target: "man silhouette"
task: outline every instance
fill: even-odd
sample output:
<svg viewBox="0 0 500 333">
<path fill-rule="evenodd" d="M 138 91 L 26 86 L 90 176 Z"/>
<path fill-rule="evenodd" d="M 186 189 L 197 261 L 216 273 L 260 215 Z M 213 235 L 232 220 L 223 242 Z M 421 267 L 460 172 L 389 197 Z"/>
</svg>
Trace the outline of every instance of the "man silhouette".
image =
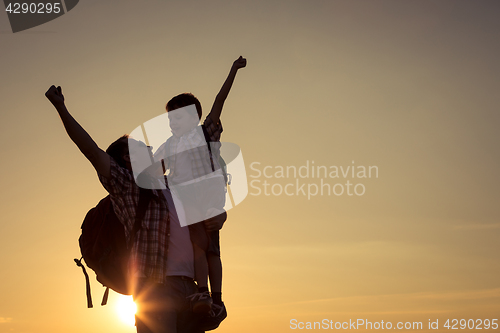
<svg viewBox="0 0 500 333">
<path fill-rule="evenodd" d="M 198 290 L 194 280 L 194 269 L 193 252 L 188 228 L 181 228 L 178 215 L 185 214 L 176 202 L 177 212 L 174 207 L 173 199 L 168 189 L 163 190 L 150 190 L 152 196 L 140 229 L 132 246 L 129 267 L 130 276 L 136 281 L 133 295 L 138 305 L 138 313 L 136 317 L 137 333 L 198 333 L 203 332 L 199 324 L 200 319 L 192 313 L 187 297 Z M 91 137 L 68 112 L 61 87 L 51 86 L 45 94 L 56 109 L 70 138 L 94 167 L 103 186 L 109 192 L 115 212 L 129 236 L 134 225 L 140 190 L 135 181 L 132 171 L 129 144 L 130 138 L 123 136 L 111 144 L 106 151 L 101 150 Z M 226 218 L 225 213 L 205 221 L 207 228 L 220 229 Z M 134 146 L 139 147 L 146 144 L 133 140 Z"/>
</svg>

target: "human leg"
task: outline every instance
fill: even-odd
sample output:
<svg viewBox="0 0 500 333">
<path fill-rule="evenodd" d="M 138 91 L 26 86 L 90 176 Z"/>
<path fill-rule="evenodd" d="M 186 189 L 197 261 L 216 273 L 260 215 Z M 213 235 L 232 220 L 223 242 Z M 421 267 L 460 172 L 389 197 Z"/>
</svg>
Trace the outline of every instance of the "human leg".
<svg viewBox="0 0 500 333">
<path fill-rule="evenodd" d="M 193 313 L 190 301 L 189 296 L 197 292 L 197 287 L 193 279 L 186 278 L 180 277 L 167 277 L 167 284 L 170 284 L 174 281 L 176 281 L 179 287 L 177 288 L 179 296 L 177 318 L 177 333 L 203 333 L 203 331 L 200 327 L 200 322 L 201 316 Z"/>
<path fill-rule="evenodd" d="M 194 243 L 193 244 L 194 261 L 195 269 L 195 277 L 199 288 L 208 288 L 208 277 L 209 271 L 206 253 L 201 247 Z"/>
<path fill-rule="evenodd" d="M 176 301 L 168 287 L 164 285 L 147 283 L 144 279 L 140 284 L 134 298 L 138 308 L 136 316 L 136 323 L 137 333 L 177 333 L 177 320 Z"/>
<path fill-rule="evenodd" d="M 134 299 L 138 306 L 138 310 L 136 318 L 137 333 L 202 333 L 199 323 L 201 317 L 194 314 L 191 310 L 191 306 L 188 297 L 197 291 L 196 285 L 192 279 L 180 276 L 168 276 L 165 284 L 149 284 L 143 281 L 141 282 L 135 295 Z"/>
<path fill-rule="evenodd" d="M 219 231 L 213 231 L 209 233 L 209 237 L 210 241 L 209 246 L 207 253 L 207 258 L 209 270 L 210 286 L 214 303 L 215 304 L 222 305 L 222 264 L 220 254 L 219 235 Z"/>
<path fill-rule="evenodd" d="M 212 292 L 221 292 L 222 286 L 222 265 L 220 255 L 219 231 L 210 231 L 209 234 L 209 245 L 207 253 L 207 257 L 209 273 L 210 281 L 210 287 Z"/>
<path fill-rule="evenodd" d="M 212 300 L 208 288 L 208 266 L 206 250 L 208 246 L 208 238 L 205 231 L 203 223 L 198 223 L 189 226 L 190 234 L 193 245 L 195 276 L 198 287 L 198 291 L 190 296 L 193 312 L 198 313 L 207 313 L 211 311 Z"/>
</svg>

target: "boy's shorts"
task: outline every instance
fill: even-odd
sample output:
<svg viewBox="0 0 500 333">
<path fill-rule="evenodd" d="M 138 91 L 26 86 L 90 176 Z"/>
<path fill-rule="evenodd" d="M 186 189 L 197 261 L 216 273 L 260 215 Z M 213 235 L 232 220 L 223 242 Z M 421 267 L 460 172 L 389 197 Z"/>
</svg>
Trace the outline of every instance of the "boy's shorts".
<svg viewBox="0 0 500 333">
<path fill-rule="evenodd" d="M 203 221 L 207 220 L 207 214 L 212 208 L 219 212 L 224 212 L 224 208 L 226 195 L 225 179 L 221 176 L 206 179 L 186 185 L 176 185 L 170 186 L 183 205 L 186 217 L 186 221 L 189 226 L 191 238 L 192 242 L 207 253 L 214 254 L 220 256 L 220 252 L 219 231 L 206 231 Z"/>
<path fill-rule="evenodd" d="M 182 203 L 186 217 L 186 225 L 192 225 L 208 219 L 207 213 L 214 209 L 220 212 L 211 216 L 220 214 L 224 209 L 226 197 L 226 184 L 222 175 L 214 177 L 205 179 L 185 185 L 183 184 L 169 184 L 170 190 L 174 192 L 176 196 Z"/>
</svg>

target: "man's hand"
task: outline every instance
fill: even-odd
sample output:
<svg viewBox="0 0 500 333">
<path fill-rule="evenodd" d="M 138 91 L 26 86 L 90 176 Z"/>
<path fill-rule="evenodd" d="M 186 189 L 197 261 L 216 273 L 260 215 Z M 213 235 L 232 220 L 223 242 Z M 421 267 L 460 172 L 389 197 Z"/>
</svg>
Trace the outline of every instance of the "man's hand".
<svg viewBox="0 0 500 333">
<path fill-rule="evenodd" d="M 67 133 L 71 139 L 85 156 L 92 164 L 98 173 L 107 178 L 111 178 L 110 170 L 111 158 L 107 153 L 100 149 L 90 136 L 76 120 L 71 116 L 64 103 L 64 98 L 60 85 L 56 88 L 53 84 L 45 94 L 45 95 L 54 106 L 56 109 L 62 121 Z"/>
<path fill-rule="evenodd" d="M 218 215 L 208 219 L 204 220 L 203 222 L 207 231 L 216 231 L 221 229 L 223 225 L 227 218 L 227 214 L 224 210 L 224 212 Z"/>
<path fill-rule="evenodd" d="M 238 69 L 246 67 L 246 63 L 247 63 L 246 59 L 241 56 L 236 60 L 235 60 L 232 67 L 237 70 Z"/>
<path fill-rule="evenodd" d="M 56 107 L 64 105 L 64 96 L 63 96 L 61 87 L 59 85 L 57 88 L 53 85 L 52 85 L 45 94 L 45 95 L 54 106 Z"/>
</svg>

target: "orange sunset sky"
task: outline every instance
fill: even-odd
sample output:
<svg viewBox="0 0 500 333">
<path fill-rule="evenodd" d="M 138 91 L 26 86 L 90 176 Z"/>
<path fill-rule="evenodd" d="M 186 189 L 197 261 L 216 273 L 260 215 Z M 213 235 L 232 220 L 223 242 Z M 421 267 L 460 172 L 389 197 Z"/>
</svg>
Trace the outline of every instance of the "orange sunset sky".
<svg viewBox="0 0 500 333">
<path fill-rule="evenodd" d="M 122 135 L 164 112 L 165 103 L 173 96 L 188 90 L 200 98 L 206 115 L 234 60 L 242 54 L 249 62 L 238 74 L 221 117 L 224 127 L 223 140 L 241 146 L 250 190 L 245 200 L 228 212 L 228 220 L 221 233 L 221 249 L 224 268 L 223 294 L 229 315 L 217 332 L 296 332 L 291 322 L 347 322 L 360 319 L 373 322 L 423 322 L 422 331 L 429 331 L 428 323 L 438 321 L 441 332 L 447 319 L 500 320 L 500 175 L 500 113 L 500 1 L 363 0 L 321 1 L 274 0 L 258 1 L 82 0 L 74 9 L 59 18 L 23 32 L 12 33 L 5 10 L 0 13 L 0 135 L 1 139 L 0 246 L 0 333 L 135 332 L 117 313 L 122 298 L 112 292 L 108 306 L 98 306 L 104 290 L 91 274 L 95 309 L 86 309 L 84 276 L 72 259 L 78 257 L 80 225 L 87 211 L 106 195 L 93 168 L 67 136 L 55 110 L 43 95 L 50 85 L 62 85 L 69 111 L 103 148 Z M 323 166 L 337 174 L 281 177 L 280 169 Z M 343 171 L 373 166 L 378 171 L 368 177 Z M 309 197 L 298 189 L 313 190 L 322 184 L 324 192 Z M 337 192 L 328 194 L 325 186 L 336 187 Z"/>
</svg>

